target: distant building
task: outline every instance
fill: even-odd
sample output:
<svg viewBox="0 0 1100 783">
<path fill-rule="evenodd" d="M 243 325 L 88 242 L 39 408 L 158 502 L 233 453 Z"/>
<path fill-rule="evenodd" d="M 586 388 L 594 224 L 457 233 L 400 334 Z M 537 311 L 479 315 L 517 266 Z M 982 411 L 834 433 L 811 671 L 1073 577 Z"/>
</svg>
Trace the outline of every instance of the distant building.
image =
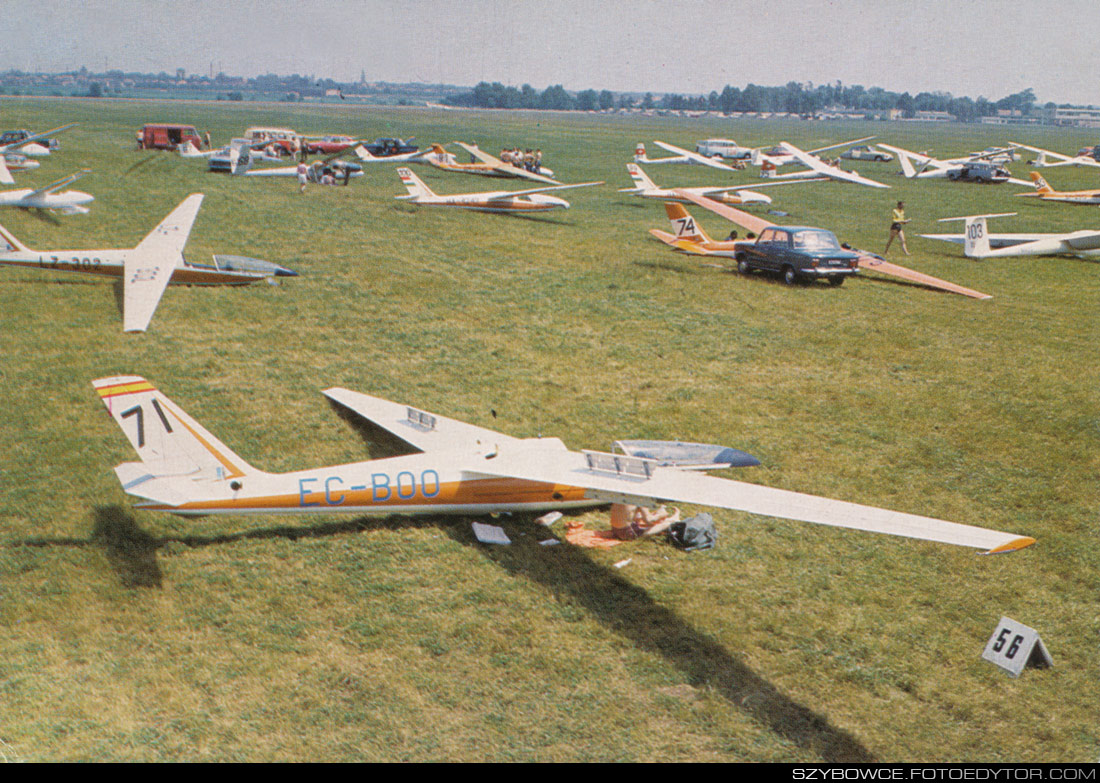
<svg viewBox="0 0 1100 783">
<path fill-rule="evenodd" d="M 943 111 L 919 110 L 914 113 L 914 119 L 927 121 L 950 122 L 956 119 L 950 112 Z"/>
<path fill-rule="evenodd" d="M 1054 125 L 1093 128 L 1100 127 L 1100 108 L 1090 107 L 1056 107 L 1052 109 L 1044 109 L 1043 115 L 1046 121 Z"/>
</svg>

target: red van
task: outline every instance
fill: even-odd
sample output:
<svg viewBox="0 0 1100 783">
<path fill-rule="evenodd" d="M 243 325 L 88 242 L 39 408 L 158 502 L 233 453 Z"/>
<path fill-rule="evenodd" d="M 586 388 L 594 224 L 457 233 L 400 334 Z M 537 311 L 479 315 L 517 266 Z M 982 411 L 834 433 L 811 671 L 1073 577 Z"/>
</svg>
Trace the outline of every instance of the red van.
<svg viewBox="0 0 1100 783">
<path fill-rule="evenodd" d="M 144 149 L 157 149 L 176 150 L 179 145 L 189 141 L 193 143 L 197 148 L 201 148 L 203 144 L 198 132 L 193 126 L 174 124 L 146 124 L 142 129 L 139 135 L 140 147 Z"/>
</svg>

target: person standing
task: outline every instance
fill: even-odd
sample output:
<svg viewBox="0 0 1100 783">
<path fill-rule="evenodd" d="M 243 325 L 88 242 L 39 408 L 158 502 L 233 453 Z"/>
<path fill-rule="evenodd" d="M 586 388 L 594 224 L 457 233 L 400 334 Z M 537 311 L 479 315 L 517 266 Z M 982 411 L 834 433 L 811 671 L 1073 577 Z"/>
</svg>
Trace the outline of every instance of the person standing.
<svg viewBox="0 0 1100 783">
<path fill-rule="evenodd" d="M 904 206 L 904 202 L 898 201 L 896 207 L 892 212 L 892 221 L 888 240 L 884 252 L 885 256 L 895 238 L 899 238 L 901 245 L 906 256 L 910 255 L 906 243 L 903 226 L 910 221 L 905 217 Z"/>
<path fill-rule="evenodd" d="M 297 174 L 300 193 L 304 193 L 305 192 L 308 175 L 308 168 L 304 160 L 298 162 L 297 169 Z"/>
</svg>

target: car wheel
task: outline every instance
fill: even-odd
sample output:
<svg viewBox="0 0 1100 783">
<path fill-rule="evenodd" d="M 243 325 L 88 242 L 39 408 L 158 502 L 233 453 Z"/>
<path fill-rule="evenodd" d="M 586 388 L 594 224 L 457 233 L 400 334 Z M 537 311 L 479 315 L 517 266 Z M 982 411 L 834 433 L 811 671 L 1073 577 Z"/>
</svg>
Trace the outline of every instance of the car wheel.
<svg viewBox="0 0 1100 783">
<path fill-rule="evenodd" d="M 751 273 L 751 268 L 749 264 L 746 259 L 742 257 L 737 259 L 737 268 L 739 273 L 743 275 L 747 275 Z"/>
<path fill-rule="evenodd" d="M 838 275 L 829 278 L 828 281 L 830 286 L 837 287 L 841 286 L 843 284 L 845 277 Z"/>
<path fill-rule="evenodd" d="M 785 266 L 783 269 L 783 280 L 788 285 L 795 285 L 798 281 L 798 277 L 794 268 L 790 266 Z"/>
</svg>

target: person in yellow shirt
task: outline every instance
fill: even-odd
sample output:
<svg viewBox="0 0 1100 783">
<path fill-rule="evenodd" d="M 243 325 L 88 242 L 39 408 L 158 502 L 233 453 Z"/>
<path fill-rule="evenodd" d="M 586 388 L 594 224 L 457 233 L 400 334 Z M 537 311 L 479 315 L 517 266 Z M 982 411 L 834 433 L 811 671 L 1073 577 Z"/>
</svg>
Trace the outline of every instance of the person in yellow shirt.
<svg viewBox="0 0 1100 783">
<path fill-rule="evenodd" d="M 910 255 L 906 245 L 906 241 L 903 229 L 904 224 L 909 222 L 905 215 L 903 202 L 899 201 L 896 207 L 892 212 L 892 221 L 888 240 L 884 252 L 885 256 L 895 238 L 899 238 L 901 245 L 906 256 Z"/>
</svg>

